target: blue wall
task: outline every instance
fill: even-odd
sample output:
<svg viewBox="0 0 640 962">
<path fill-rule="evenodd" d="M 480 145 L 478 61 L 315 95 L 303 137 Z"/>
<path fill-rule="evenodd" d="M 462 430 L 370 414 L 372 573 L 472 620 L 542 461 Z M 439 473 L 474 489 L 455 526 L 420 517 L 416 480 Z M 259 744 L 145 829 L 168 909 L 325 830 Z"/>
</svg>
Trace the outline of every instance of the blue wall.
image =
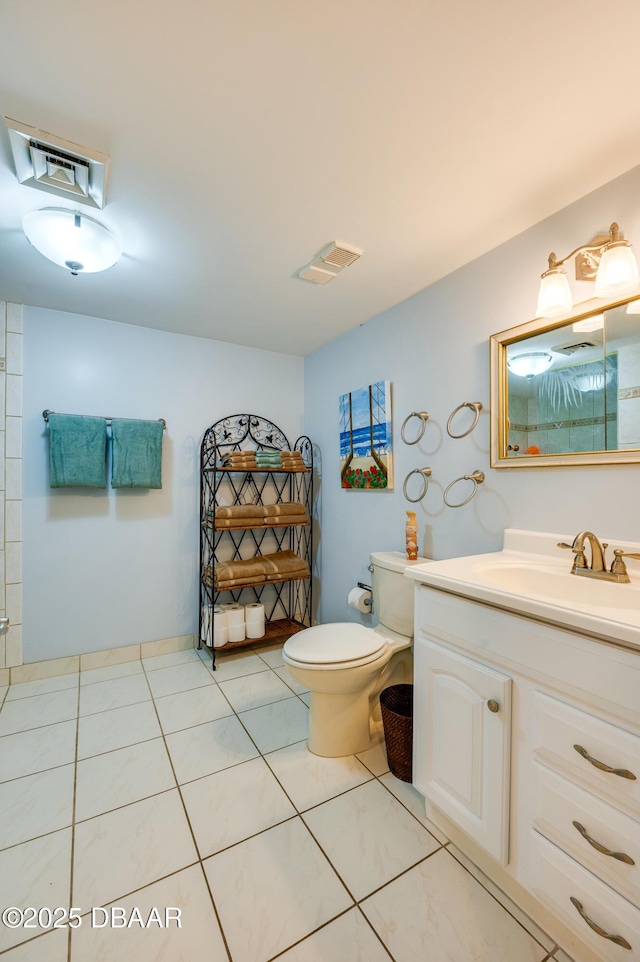
<svg viewBox="0 0 640 962">
<path fill-rule="evenodd" d="M 607 540 L 640 538 L 640 516 L 634 506 L 640 474 L 640 465 L 589 466 L 561 468 L 491 469 L 489 465 L 490 335 L 534 318 L 539 276 L 552 249 L 561 256 L 600 233 L 615 219 L 640 253 L 640 166 L 309 356 L 305 362 L 305 430 L 318 446 L 320 526 L 317 535 L 318 620 L 360 620 L 360 616 L 346 605 L 347 590 L 359 580 L 369 580 L 368 557 L 371 550 L 403 550 L 407 503 L 402 492 L 403 479 L 412 468 L 430 466 L 434 471 L 427 496 L 417 509 L 420 553 L 437 559 L 499 550 L 506 526 L 571 534 L 588 527 Z M 393 403 L 395 486 L 393 491 L 349 491 L 340 489 L 338 399 L 341 394 L 380 380 L 392 381 Z M 479 467 L 487 477 L 476 498 L 468 506 L 456 510 L 444 507 L 441 494 L 450 481 Z M 448 416 L 460 402 L 478 400 L 485 406 L 478 427 L 469 437 L 454 441 L 445 433 Z M 409 447 L 400 440 L 400 427 L 408 412 L 428 410 L 431 416 L 421 443 Z M 572 282 L 576 302 L 593 296 L 593 284 Z M 470 489 L 461 484 L 456 490 L 464 497 Z"/>
</svg>

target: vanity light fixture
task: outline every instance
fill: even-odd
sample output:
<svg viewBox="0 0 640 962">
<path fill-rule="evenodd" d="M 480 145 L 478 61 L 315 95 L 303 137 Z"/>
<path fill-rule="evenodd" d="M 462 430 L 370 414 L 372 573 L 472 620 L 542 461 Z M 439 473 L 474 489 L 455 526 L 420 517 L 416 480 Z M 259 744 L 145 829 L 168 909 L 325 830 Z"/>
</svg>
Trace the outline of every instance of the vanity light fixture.
<svg viewBox="0 0 640 962">
<path fill-rule="evenodd" d="M 546 352 L 529 352 L 512 357 L 507 360 L 507 366 L 512 373 L 520 377 L 525 377 L 530 379 L 545 372 L 549 367 L 553 360 L 552 356 Z"/>
<path fill-rule="evenodd" d="M 584 332 L 588 333 L 600 330 L 603 330 L 605 317 L 603 313 L 600 313 L 576 322 L 572 323 L 572 330 L 575 332 Z"/>
<path fill-rule="evenodd" d="M 101 223 L 82 212 L 67 208 L 50 207 L 30 212 L 23 219 L 22 226 L 28 240 L 42 255 L 54 263 L 69 270 L 73 276 L 82 273 L 100 272 L 113 266 L 121 256 L 121 246 L 116 237 Z"/>
<path fill-rule="evenodd" d="M 560 260 L 552 251 L 548 259 L 549 267 L 541 276 L 537 313 L 541 317 L 555 317 L 569 312 L 574 304 L 566 273 L 561 265 L 576 255 L 576 276 L 583 280 L 595 280 L 595 297 L 607 297 L 628 294 L 637 287 L 639 280 L 638 266 L 631 250 L 630 242 L 620 237 L 618 223 L 612 222 L 607 239 L 598 237 L 589 243 L 578 247 Z"/>
</svg>

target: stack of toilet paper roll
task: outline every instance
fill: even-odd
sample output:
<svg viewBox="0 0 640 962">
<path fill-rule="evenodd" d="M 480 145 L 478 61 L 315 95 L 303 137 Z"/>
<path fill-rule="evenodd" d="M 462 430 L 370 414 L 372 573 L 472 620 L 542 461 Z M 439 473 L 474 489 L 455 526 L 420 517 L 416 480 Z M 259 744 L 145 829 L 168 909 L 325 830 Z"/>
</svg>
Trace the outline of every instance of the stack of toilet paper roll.
<svg viewBox="0 0 640 962">
<path fill-rule="evenodd" d="M 265 633 L 265 621 L 264 604 L 254 603 L 245 606 L 245 614 L 246 636 L 249 639 L 253 639 L 262 638 Z"/>
<path fill-rule="evenodd" d="M 255 639 L 263 637 L 265 633 L 265 622 L 264 605 L 255 603 L 244 606 L 237 603 L 231 603 L 214 607 L 213 638 L 214 647 L 220 647 L 229 643 L 235 643 L 250 639 Z"/>
</svg>

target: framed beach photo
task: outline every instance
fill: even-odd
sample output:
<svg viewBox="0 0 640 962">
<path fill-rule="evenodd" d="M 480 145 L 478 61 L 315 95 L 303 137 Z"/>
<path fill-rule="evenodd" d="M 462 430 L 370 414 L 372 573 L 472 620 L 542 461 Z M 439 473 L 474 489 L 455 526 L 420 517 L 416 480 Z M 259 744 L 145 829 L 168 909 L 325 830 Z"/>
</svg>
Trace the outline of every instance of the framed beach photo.
<svg viewBox="0 0 640 962">
<path fill-rule="evenodd" d="M 341 395 L 339 401 L 340 423 L 340 453 L 341 487 L 348 490 L 391 490 L 393 486 L 391 393 L 391 381 L 380 381 L 366 387 Z"/>
</svg>

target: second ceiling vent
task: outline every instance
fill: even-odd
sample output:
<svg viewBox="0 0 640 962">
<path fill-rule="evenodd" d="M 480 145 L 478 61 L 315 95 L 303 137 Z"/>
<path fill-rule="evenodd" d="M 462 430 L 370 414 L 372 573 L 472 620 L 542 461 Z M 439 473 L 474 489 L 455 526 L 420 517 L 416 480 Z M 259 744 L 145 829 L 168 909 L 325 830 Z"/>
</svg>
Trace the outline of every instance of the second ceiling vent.
<svg viewBox="0 0 640 962">
<path fill-rule="evenodd" d="M 362 251 L 339 242 L 334 241 L 321 251 L 311 263 L 298 272 L 299 278 L 318 284 L 325 284 L 332 280 L 346 267 L 350 266 L 361 257 Z"/>
</svg>

